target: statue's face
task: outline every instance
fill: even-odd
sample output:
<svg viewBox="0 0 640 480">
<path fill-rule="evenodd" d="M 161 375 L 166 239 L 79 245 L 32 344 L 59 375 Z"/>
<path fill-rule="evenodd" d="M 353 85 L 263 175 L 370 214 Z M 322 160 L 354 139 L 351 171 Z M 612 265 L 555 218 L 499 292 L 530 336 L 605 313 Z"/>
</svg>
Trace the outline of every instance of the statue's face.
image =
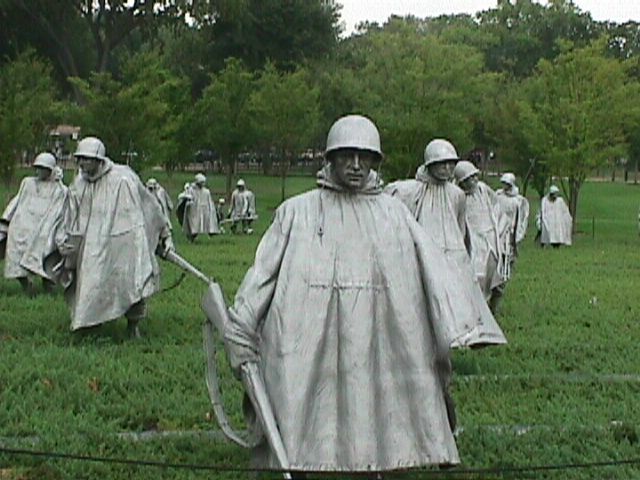
<svg viewBox="0 0 640 480">
<path fill-rule="evenodd" d="M 45 181 L 46 180 L 51 176 L 52 172 L 50 169 L 44 167 L 38 166 L 36 166 L 35 169 L 37 179 L 41 181 Z"/>
<path fill-rule="evenodd" d="M 510 191 L 512 189 L 512 185 L 509 183 L 505 182 L 501 182 L 501 184 L 503 188 L 504 191 Z"/>
<path fill-rule="evenodd" d="M 93 176 L 97 173 L 100 166 L 101 160 L 96 158 L 84 157 L 76 157 L 77 162 L 82 171 L 89 176 Z"/>
<path fill-rule="evenodd" d="M 465 179 L 464 181 L 460 182 L 459 186 L 466 192 L 468 193 L 473 192 L 477 188 L 478 182 L 478 178 L 477 174 L 473 174 Z"/>
<path fill-rule="evenodd" d="M 364 150 L 352 149 L 341 149 L 331 153 L 332 170 L 333 180 L 341 186 L 350 191 L 357 191 L 363 188 L 367 180 L 372 167 L 377 163 L 378 159 L 375 153 Z"/>
<path fill-rule="evenodd" d="M 450 161 L 444 161 L 431 164 L 427 166 L 428 171 L 431 176 L 437 180 L 444 182 L 450 180 L 452 177 L 456 162 L 454 159 Z"/>
</svg>

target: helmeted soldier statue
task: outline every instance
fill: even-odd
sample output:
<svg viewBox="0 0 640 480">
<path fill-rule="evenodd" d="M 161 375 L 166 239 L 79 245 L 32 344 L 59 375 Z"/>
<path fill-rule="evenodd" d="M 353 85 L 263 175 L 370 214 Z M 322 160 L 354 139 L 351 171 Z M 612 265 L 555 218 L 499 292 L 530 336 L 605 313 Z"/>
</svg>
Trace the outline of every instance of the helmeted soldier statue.
<svg viewBox="0 0 640 480">
<path fill-rule="evenodd" d="M 156 198 L 146 189 L 137 175 L 126 165 L 115 164 L 107 157 L 104 144 L 97 137 L 85 137 L 78 144 L 74 155 L 81 170 L 69 187 L 70 195 L 62 220 L 57 227 L 56 240 L 62 259 L 59 263 L 47 262 L 65 288 L 65 297 L 71 308 L 71 330 L 98 325 L 125 316 L 128 322 L 130 336 L 139 337 L 138 322 L 146 316 L 146 299 L 159 290 L 159 268 L 154 252 L 165 254 L 173 248 L 169 225 Z"/>
<path fill-rule="evenodd" d="M 236 188 L 232 193 L 231 198 L 229 215 L 231 219 L 232 223 L 231 229 L 233 233 L 237 233 L 238 227 L 241 227 L 243 233 L 253 233 L 251 226 L 256 217 L 255 196 L 253 192 L 246 187 L 246 182 L 242 179 L 237 180 Z"/>
<path fill-rule="evenodd" d="M 174 206 L 170 196 L 158 181 L 154 178 L 149 178 L 146 183 L 147 188 L 155 197 L 159 203 L 161 207 L 163 212 L 169 221 L 170 223 L 171 216 Z"/>
<path fill-rule="evenodd" d="M 55 177 L 56 159 L 51 153 L 45 152 L 37 155 L 33 163 L 36 175 L 22 180 L 18 193 L 9 203 L 0 219 L 0 248 L 5 258 L 4 272 L 5 278 L 16 278 L 28 295 L 35 294 L 30 276 L 40 276 L 46 291 L 50 291 L 53 286 L 50 275 L 43 268 L 44 258 L 56 249 L 51 239 L 51 235 L 56 221 L 60 216 L 69 190 Z"/>
<path fill-rule="evenodd" d="M 382 193 L 381 182 L 376 171 L 383 158 L 378 130 L 371 120 L 356 114 L 338 119 L 328 132 L 325 154 L 326 166 L 319 172 L 316 189 L 289 199 L 277 208 L 274 219 L 258 246 L 254 263 L 243 280 L 230 311 L 225 338 L 233 369 L 251 361 L 258 363 L 290 467 L 299 471 L 385 471 L 430 465 L 456 464 L 459 460 L 445 401 L 450 345 L 454 339 L 466 338 L 475 327 L 480 314 L 458 284 L 458 273 L 443 259 L 441 250 L 398 200 Z M 278 465 L 266 443 L 253 453 L 257 466 L 274 467 Z"/>
<path fill-rule="evenodd" d="M 194 182 L 185 184 L 184 190 L 179 196 L 176 211 L 184 232 L 189 241 L 194 241 L 199 234 L 215 235 L 221 233 L 218 221 L 218 217 L 215 204 L 213 201 L 210 190 L 206 186 L 207 179 L 204 174 L 200 173 L 195 175 Z"/>
<path fill-rule="evenodd" d="M 516 178 L 514 174 L 510 172 L 506 172 L 501 176 L 500 181 L 503 187 L 496 191 L 502 209 L 509 219 L 510 224 L 514 241 L 514 251 L 519 243 L 520 244 L 526 235 L 530 208 L 528 200 L 524 196 L 520 195 L 519 190 L 516 184 Z"/>
<path fill-rule="evenodd" d="M 464 160 L 457 163 L 454 169 L 454 175 L 456 182 L 466 194 L 466 219 L 471 247 L 471 256 L 473 268 L 485 298 L 494 314 L 502 294 L 502 287 L 508 278 L 508 262 L 505 253 L 505 243 L 508 239 L 508 233 L 509 225 L 506 217 L 502 212 L 495 192 L 483 182 L 478 179 L 479 169 L 472 163 Z"/>
<path fill-rule="evenodd" d="M 536 218 L 536 225 L 540 233 L 540 243 L 542 247 L 550 245 L 555 248 L 565 245 L 572 245 L 572 217 L 566 204 L 560 194 L 559 188 L 555 185 L 551 185 L 548 194 L 542 198 L 540 208 Z"/>
<path fill-rule="evenodd" d="M 409 209 L 423 229 L 431 235 L 445 257 L 461 273 L 459 280 L 459 288 L 464 290 L 482 316 L 478 318 L 476 327 L 470 335 L 464 338 L 455 339 L 452 347 L 480 346 L 506 343 L 506 339 L 485 302 L 474 272 L 468 250 L 470 246 L 467 234 L 466 219 L 466 202 L 465 193 L 458 187 L 450 182 L 455 165 L 459 159 L 456 149 L 450 142 L 444 139 L 435 139 L 427 144 L 424 153 L 424 163 L 418 168 L 415 179 L 398 181 L 390 184 L 385 188 L 385 192 L 400 199 Z"/>
</svg>

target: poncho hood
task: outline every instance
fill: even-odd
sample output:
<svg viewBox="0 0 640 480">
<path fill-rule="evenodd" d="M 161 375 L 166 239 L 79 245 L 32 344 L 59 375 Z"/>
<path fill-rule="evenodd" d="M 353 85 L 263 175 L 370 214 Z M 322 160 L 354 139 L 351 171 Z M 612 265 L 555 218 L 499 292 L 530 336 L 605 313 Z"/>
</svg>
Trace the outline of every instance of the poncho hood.
<svg viewBox="0 0 640 480">
<path fill-rule="evenodd" d="M 321 188 L 325 188 L 340 192 L 350 192 L 348 190 L 334 181 L 330 162 L 317 172 L 317 185 Z M 367 179 L 362 189 L 351 193 L 368 194 L 378 194 L 382 192 L 382 187 L 383 183 L 378 174 L 375 170 L 371 170 Z"/>
<path fill-rule="evenodd" d="M 415 179 L 422 182 L 428 182 L 431 178 L 431 176 L 429 175 L 427 167 L 424 164 L 419 166 L 416 172 Z"/>
<path fill-rule="evenodd" d="M 90 183 L 92 183 L 98 180 L 112 169 L 114 163 L 110 159 L 105 157 L 100 164 L 97 171 L 94 175 L 90 175 L 86 172 L 80 169 L 80 173 L 84 180 Z"/>
<path fill-rule="evenodd" d="M 511 197 L 517 197 L 519 194 L 519 189 L 518 187 L 514 185 L 511 189 L 507 190 L 504 189 L 502 190 L 505 195 Z"/>
</svg>

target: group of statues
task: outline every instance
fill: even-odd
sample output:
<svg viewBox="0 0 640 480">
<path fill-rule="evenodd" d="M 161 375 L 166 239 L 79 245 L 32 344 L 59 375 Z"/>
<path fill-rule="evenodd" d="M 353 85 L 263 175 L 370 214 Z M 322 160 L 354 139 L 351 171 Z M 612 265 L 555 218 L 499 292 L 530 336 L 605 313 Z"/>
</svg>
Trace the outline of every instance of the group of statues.
<svg viewBox="0 0 640 480">
<path fill-rule="evenodd" d="M 479 171 L 472 163 L 460 160 L 452 143 L 440 138 L 429 142 L 415 179 L 397 181 L 385 186 L 377 173 L 384 156 L 377 127 L 369 118 L 352 114 L 338 119 L 328 131 L 324 166 L 317 176 L 317 188 L 282 202 L 259 244 L 254 262 L 239 287 L 223 333 L 228 358 L 236 373 L 246 364 L 258 365 L 287 458 L 286 468 L 302 478 L 306 471 L 379 471 L 460 463 L 453 433 L 456 425 L 455 405 L 449 389 L 452 376 L 450 349 L 502 345 L 507 341 L 494 316 L 526 229 L 529 212 L 528 201 L 518 193 L 513 173 L 501 176 L 502 189 L 495 192 L 478 179 Z M 31 289 L 30 275 L 63 285 L 71 310 L 73 331 L 126 316 L 131 335 L 136 337 L 147 299 L 159 289 L 159 269 L 155 254 L 165 258 L 174 254 L 170 217 L 173 205 L 167 192 L 152 178 L 144 185 L 129 167 L 111 162 L 100 139 L 90 136 L 79 141 L 75 155 L 80 171 L 68 189 L 54 175 L 55 157 L 43 153 L 33 162 L 38 176 L 26 178 L 1 219 L 6 245 L 5 274 Z M 176 209 L 188 238 L 219 233 L 223 220 L 201 173 L 181 192 Z M 249 233 L 255 214 L 255 198 L 241 179 L 231 197 L 229 217 L 232 228 Z M 549 229 L 561 219 L 552 207 L 562 199 L 552 190 L 539 215 L 543 241 L 553 244 L 566 242 Z M 284 467 L 268 442 L 260 442 L 253 452 L 257 467 Z"/>
<path fill-rule="evenodd" d="M 234 190 L 231 195 L 230 207 L 225 218 L 224 210 L 225 204 L 224 198 L 220 198 L 216 206 L 210 191 L 206 186 L 206 176 L 199 172 L 192 183 L 185 183 L 183 191 L 178 195 L 177 213 L 178 219 L 187 238 L 192 243 L 199 234 L 214 235 L 225 233 L 224 224 L 230 223 L 231 233 L 240 233 L 253 234 L 252 222 L 257 219 L 254 193 L 246 187 L 244 179 L 239 179 Z M 157 191 L 157 182 L 154 178 L 147 181 L 148 188 Z M 173 209 L 172 203 L 168 211 Z"/>
</svg>

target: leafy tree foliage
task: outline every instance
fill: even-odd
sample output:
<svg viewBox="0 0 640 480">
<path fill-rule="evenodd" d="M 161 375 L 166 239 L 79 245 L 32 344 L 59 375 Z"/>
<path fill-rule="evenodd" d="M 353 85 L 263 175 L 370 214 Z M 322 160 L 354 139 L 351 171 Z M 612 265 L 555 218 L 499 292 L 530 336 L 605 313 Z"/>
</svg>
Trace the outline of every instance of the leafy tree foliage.
<svg viewBox="0 0 640 480">
<path fill-rule="evenodd" d="M 500 93 L 491 107 L 490 115 L 493 121 L 488 125 L 488 132 L 501 165 L 505 166 L 504 170 L 511 170 L 523 179 L 522 186 L 522 193 L 526 194 L 529 181 L 541 196 L 545 194 L 550 173 L 544 155 L 548 139 L 540 118 L 534 111 L 526 92 L 521 83 L 504 81 Z"/>
<path fill-rule="evenodd" d="M 600 35 L 602 28 L 592 20 L 590 14 L 581 12 L 571 0 L 550 0 L 546 6 L 532 0 L 499 0 L 496 8 L 480 13 L 480 21 L 483 29 L 495 37 L 495 42 L 486 49 L 487 66 L 492 70 L 509 73 L 519 80 L 530 75 L 540 59 L 553 59 L 561 52 L 558 40 L 569 40 L 579 46 L 585 46 Z"/>
<path fill-rule="evenodd" d="M 204 91 L 201 99 L 197 102 L 190 120 L 191 129 L 198 141 L 194 137 L 194 145 L 205 146 L 218 152 L 226 165 L 227 178 L 226 185 L 228 198 L 231 192 L 235 163 L 239 154 L 251 144 L 252 134 L 247 111 L 249 99 L 253 91 L 253 76 L 238 59 L 229 58 L 226 63 L 224 70 L 213 76 L 210 83 Z"/>
<path fill-rule="evenodd" d="M 140 168 L 146 161 L 170 166 L 178 154 L 179 145 L 175 140 L 184 115 L 183 111 L 189 106 L 189 88 L 186 80 L 176 76 L 163 65 L 159 56 L 153 52 L 137 54 L 127 61 L 123 68 L 124 80 L 116 80 L 110 73 L 93 73 L 89 80 L 72 79 L 86 100 L 79 119 L 85 134 L 95 134 L 105 142 L 110 157 L 119 162 L 130 161 L 135 168 Z"/>
<path fill-rule="evenodd" d="M 15 60 L 0 67 L 0 176 L 6 181 L 10 181 L 14 173 L 16 165 L 23 153 L 33 151 L 34 147 L 39 148 L 46 144 L 47 127 L 54 123 L 60 115 L 62 106 L 55 101 L 56 93 L 50 65 L 36 57 L 33 51 L 26 51 Z"/>
<path fill-rule="evenodd" d="M 425 145 L 435 137 L 449 138 L 462 152 L 472 146 L 477 123 L 482 121 L 485 112 L 484 99 L 491 97 L 495 87 L 495 75 L 484 72 L 483 57 L 475 48 L 457 44 L 446 44 L 433 35 L 426 35 L 409 26 L 398 24 L 391 28 L 370 32 L 357 48 L 354 62 L 358 88 L 362 93 L 357 109 L 371 116 L 380 128 L 384 139 L 384 148 L 389 154 L 385 167 L 392 177 L 412 175 L 421 160 Z"/>
<path fill-rule="evenodd" d="M 127 49 L 135 36 L 134 54 L 145 39 L 154 40 L 163 26 L 170 25 L 173 29 L 182 26 L 187 18 L 196 19 L 215 18 L 229 11 L 234 11 L 244 4 L 244 0 L 208 0 L 204 1 L 182 0 L 99 0 L 92 1 L 78 0 L 59 1 L 40 0 L 1 0 L 0 5 L 0 19 L 4 20 L 0 36 L 10 50 L 19 51 L 28 45 L 36 49 L 42 55 L 50 59 L 56 66 L 59 78 L 78 77 L 88 79 L 90 72 L 118 74 L 115 54 L 121 49 Z M 76 99 L 82 101 L 76 90 Z"/>
<path fill-rule="evenodd" d="M 331 52 L 337 43 L 338 37 L 338 7 L 333 3 L 320 0 L 245 0 L 245 7 L 239 11 L 221 12 L 206 31 L 212 44 L 211 58 L 218 62 L 230 56 L 241 59 L 252 70 L 261 69 L 268 60 L 281 69 L 292 71 L 307 60 L 320 58 Z"/>
<path fill-rule="evenodd" d="M 611 159 L 624 155 L 627 151 L 624 126 L 633 118 L 634 104 L 639 101 L 637 84 L 632 84 L 621 62 L 606 57 L 603 42 L 599 42 L 591 46 L 583 48 L 573 48 L 560 55 L 553 61 L 542 60 L 528 86 L 533 111 L 540 118 L 534 125 L 540 129 L 539 137 L 545 140 L 540 154 L 549 167 L 551 174 L 568 179 L 569 207 L 575 222 L 580 189 L 588 174 Z"/>
<path fill-rule="evenodd" d="M 282 201 L 286 198 L 285 186 L 289 163 L 297 152 L 309 145 L 317 135 L 320 114 L 319 103 L 319 91 L 311 86 L 307 70 L 299 69 L 291 73 L 280 73 L 273 64 L 268 63 L 257 80 L 256 89 L 249 100 L 249 111 L 253 128 L 261 145 L 281 155 L 280 164 Z"/>
</svg>

